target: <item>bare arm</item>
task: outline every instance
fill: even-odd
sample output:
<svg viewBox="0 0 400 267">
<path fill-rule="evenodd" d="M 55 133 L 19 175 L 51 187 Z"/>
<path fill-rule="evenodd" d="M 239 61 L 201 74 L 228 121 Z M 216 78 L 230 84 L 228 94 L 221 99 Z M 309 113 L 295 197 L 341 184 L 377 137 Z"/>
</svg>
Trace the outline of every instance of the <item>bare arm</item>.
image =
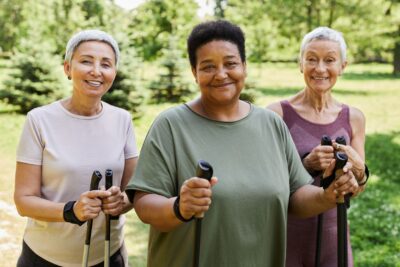
<svg viewBox="0 0 400 267">
<path fill-rule="evenodd" d="M 173 207 L 176 197 L 168 198 L 160 195 L 138 191 L 136 191 L 134 199 L 134 204 L 136 212 L 141 220 L 145 223 L 151 224 L 155 228 L 160 231 L 167 232 L 172 230 L 183 223 L 174 215 Z M 194 177 L 185 181 L 180 190 L 180 213 L 186 220 L 196 215 L 207 211 L 211 203 L 212 192 L 211 187 L 217 183 L 217 178 L 213 177 L 210 182 L 201 178 Z"/>
<path fill-rule="evenodd" d="M 41 178 L 42 174 L 40 165 L 36 165 L 18 162 L 17 162 L 15 182 L 14 200 L 18 211 L 21 216 L 26 216 L 38 220 L 50 222 L 63 222 L 63 210 L 65 203 L 58 203 L 42 198 L 41 193 Z M 101 200 L 98 198 L 109 196 L 109 192 L 98 190 L 83 192 L 80 197 L 74 205 L 74 212 L 80 221 L 87 221 L 85 220 L 96 218 L 101 210 Z"/>
<path fill-rule="evenodd" d="M 323 188 L 312 185 L 304 185 L 294 192 L 290 198 L 289 203 L 289 213 L 297 216 L 303 218 L 314 216 L 334 207 L 336 204 L 336 197 L 339 195 L 344 195 L 350 192 L 355 193 L 358 189 L 358 185 L 355 180 L 354 176 L 350 170 L 351 168 L 351 163 L 347 163 L 345 167 L 343 168 L 344 174 L 336 179 L 325 191 Z M 329 176 L 332 172 L 335 164 L 335 160 L 332 160 L 328 168 L 325 170 L 324 177 Z"/>
</svg>

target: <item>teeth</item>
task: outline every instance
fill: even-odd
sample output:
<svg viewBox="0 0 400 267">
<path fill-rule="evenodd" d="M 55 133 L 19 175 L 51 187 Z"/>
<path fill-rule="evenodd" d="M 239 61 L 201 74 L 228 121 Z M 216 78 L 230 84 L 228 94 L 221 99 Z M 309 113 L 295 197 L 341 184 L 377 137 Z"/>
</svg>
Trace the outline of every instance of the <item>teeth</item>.
<svg viewBox="0 0 400 267">
<path fill-rule="evenodd" d="M 96 86 L 96 87 L 101 85 L 101 82 L 97 81 L 88 81 L 86 82 L 92 86 Z"/>
<path fill-rule="evenodd" d="M 319 77 L 314 77 L 315 80 L 325 80 L 329 78 Z"/>
</svg>

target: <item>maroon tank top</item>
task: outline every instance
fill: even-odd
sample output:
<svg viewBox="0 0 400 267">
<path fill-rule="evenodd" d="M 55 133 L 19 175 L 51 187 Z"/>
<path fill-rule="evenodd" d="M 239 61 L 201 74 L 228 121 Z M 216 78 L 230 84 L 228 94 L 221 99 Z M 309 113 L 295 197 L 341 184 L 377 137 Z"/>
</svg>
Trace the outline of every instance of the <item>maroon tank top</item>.
<svg viewBox="0 0 400 267">
<path fill-rule="evenodd" d="M 350 123 L 349 108 L 347 105 L 343 104 L 342 109 L 335 121 L 327 124 L 319 124 L 308 121 L 299 115 L 293 108 L 287 100 L 281 101 L 283 113 L 283 119 L 288 127 L 300 157 L 309 152 L 315 147 L 321 143 L 321 139 L 323 135 L 327 135 L 334 139 L 339 136 L 344 136 L 347 144 L 350 144 L 351 136 L 352 132 Z"/>
</svg>

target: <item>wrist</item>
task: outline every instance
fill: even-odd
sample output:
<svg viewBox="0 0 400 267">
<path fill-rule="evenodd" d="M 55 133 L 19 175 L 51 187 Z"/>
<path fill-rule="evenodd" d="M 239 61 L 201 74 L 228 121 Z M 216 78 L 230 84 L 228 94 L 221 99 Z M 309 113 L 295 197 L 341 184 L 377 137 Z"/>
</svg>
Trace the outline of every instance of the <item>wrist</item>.
<svg viewBox="0 0 400 267">
<path fill-rule="evenodd" d="M 359 186 L 362 186 L 366 184 L 369 178 L 369 170 L 366 164 L 364 166 L 364 171 L 363 176 L 361 180 L 362 181 L 357 180 Z"/>
<path fill-rule="evenodd" d="M 64 205 L 63 214 L 64 221 L 67 222 L 81 226 L 83 223 L 84 225 L 84 221 L 79 220 L 75 214 L 74 209 L 74 208 L 76 201 L 69 201 Z"/>
<path fill-rule="evenodd" d="M 173 210 L 176 217 L 177 218 L 181 221 L 184 222 L 188 222 L 192 220 L 193 220 L 194 216 L 188 219 L 184 218 L 180 211 L 180 196 L 178 196 L 175 200 L 173 206 Z"/>
</svg>

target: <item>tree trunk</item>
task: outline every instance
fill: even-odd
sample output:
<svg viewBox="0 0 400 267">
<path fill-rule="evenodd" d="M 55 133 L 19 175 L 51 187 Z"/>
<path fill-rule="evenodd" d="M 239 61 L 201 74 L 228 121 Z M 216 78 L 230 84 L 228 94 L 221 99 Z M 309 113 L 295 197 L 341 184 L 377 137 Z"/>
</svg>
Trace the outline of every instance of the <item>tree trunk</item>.
<svg viewBox="0 0 400 267">
<path fill-rule="evenodd" d="M 393 65 L 393 74 L 397 76 L 400 76 L 400 25 L 398 25 L 398 35 L 394 38 L 396 39 L 395 44 L 394 50 Z"/>
<path fill-rule="evenodd" d="M 335 10 L 336 6 L 336 0 L 331 0 L 330 3 L 329 19 L 328 23 L 328 27 L 330 27 L 331 28 L 333 23 Z"/>
</svg>

